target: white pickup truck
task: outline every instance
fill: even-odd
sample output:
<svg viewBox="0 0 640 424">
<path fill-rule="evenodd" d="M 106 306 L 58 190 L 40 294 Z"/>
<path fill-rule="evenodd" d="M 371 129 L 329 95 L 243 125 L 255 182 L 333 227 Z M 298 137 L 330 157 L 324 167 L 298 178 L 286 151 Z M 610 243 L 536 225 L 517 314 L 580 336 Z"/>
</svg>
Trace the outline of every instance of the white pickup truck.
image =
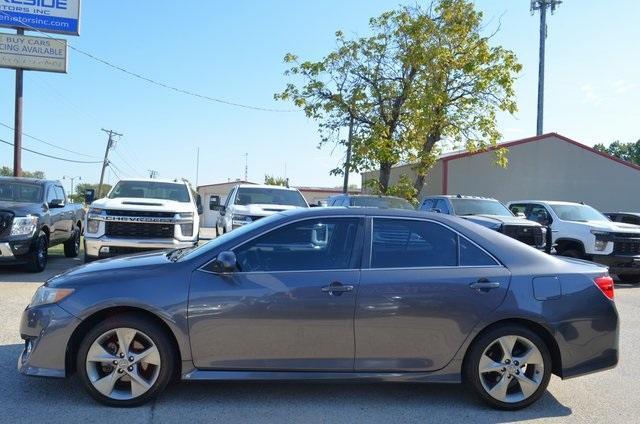
<svg viewBox="0 0 640 424">
<path fill-rule="evenodd" d="M 557 254 L 576 258 L 590 260 L 608 266 L 611 273 L 617 275 L 622 282 L 640 283 L 640 226 L 612 221 L 591 206 L 570 202 L 523 200 L 508 202 L 508 206 L 515 214 L 523 214 L 528 219 L 550 227 L 552 232 L 552 238 Z"/>
<path fill-rule="evenodd" d="M 184 182 L 169 181 L 153 179 L 120 180 L 105 197 L 92 203 L 86 216 L 84 245 L 85 249 L 85 261 L 150 250 L 190 247 L 197 244 L 199 231 L 199 215 L 203 210 L 198 196 L 193 195 L 188 184 Z"/>
</svg>

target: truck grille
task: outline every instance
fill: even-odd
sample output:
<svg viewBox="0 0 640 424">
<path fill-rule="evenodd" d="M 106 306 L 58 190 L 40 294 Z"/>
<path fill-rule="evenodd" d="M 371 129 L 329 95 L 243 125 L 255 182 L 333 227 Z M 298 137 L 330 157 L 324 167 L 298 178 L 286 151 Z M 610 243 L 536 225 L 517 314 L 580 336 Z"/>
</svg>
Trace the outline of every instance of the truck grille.
<svg viewBox="0 0 640 424">
<path fill-rule="evenodd" d="M 10 232 L 11 227 L 14 214 L 10 212 L 0 211 L 0 236 L 7 234 Z"/>
<path fill-rule="evenodd" d="M 522 226 L 510 225 L 504 225 L 502 231 L 504 234 L 531 246 L 541 246 L 544 242 L 541 227 Z"/>
<path fill-rule="evenodd" d="M 174 238 L 174 225 L 170 224 L 156 224 L 121 222 L 106 222 L 105 233 L 108 236 L 124 238 L 146 239 L 159 238 Z"/>
<path fill-rule="evenodd" d="M 166 212 L 144 211 L 140 211 L 118 210 L 107 210 L 106 213 L 107 216 L 115 216 L 138 217 L 166 218 L 172 218 L 176 214 L 173 212 Z"/>
<path fill-rule="evenodd" d="M 619 255 L 640 255 L 640 240 L 635 240 L 633 241 L 614 241 L 614 248 L 613 253 Z"/>
</svg>

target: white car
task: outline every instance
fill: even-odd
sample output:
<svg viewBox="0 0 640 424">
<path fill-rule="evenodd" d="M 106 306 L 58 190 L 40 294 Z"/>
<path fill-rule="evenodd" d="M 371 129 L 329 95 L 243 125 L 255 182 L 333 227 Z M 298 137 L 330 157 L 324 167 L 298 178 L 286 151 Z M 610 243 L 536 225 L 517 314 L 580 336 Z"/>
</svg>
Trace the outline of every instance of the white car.
<svg viewBox="0 0 640 424">
<path fill-rule="evenodd" d="M 209 206 L 211 210 L 217 210 L 220 214 L 216 227 L 216 234 L 229 232 L 234 229 L 262 218 L 283 211 L 298 208 L 309 208 L 308 204 L 298 189 L 281 186 L 240 184 L 232 188 L 223 206 L 216 202 L 217 199 L 212 199 Z"/>
<path fill-rule="evenodd" d="M 85 250 L 85 260 L 89 260 L 150 250 L 191 247 L 197 244 L 199 231 L 199 215 L 202 209 L 198 196 L 194 196 L 188 183 L 153 179 L 120 180 L 105 197 L 92 203 L 86 217 L 84 242 Z"/>
<path fill-rule="evenodd" d="M 560 255 L 589 260 L 609 266 L 610 272 L 617 275 L 621 281 L 633 283 L 640 283 L 640 226 L 612 221 L 604 215 L 592 207 L 584 204 L 556 201 L 521 200 L 509 202 L 508 207 L 516 214 L 523 213 L 527 219 L 538 222 L 551 228 L 552 234 L 552 241 L 556 251 Z"/>
</svg>

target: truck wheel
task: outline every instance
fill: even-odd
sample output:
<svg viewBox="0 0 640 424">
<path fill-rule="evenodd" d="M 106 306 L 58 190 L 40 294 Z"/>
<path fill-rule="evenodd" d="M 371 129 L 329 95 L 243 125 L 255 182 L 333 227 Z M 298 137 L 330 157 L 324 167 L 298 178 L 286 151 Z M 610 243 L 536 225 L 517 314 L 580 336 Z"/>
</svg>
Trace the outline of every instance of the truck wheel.
<svg viewBox="0 0 640 424">
<path fill-rule="evenodd" d="M 560 255 L 562 256 L 580 259 L 584 258 L 583 254 L 578 250 L 573 249 L 569 249 L 561 252 Z"/>
<path fill-rule="evenodd" d="M 81 234 L 80 228 L 76 226 L 73 234 L 71 238 L 64 243 L 64 249 L 65 257 L 70 258 L 74 258 L 78 256 L 80 251 L 80 232 Z"/>
<path fill-rule="evenodd" d="M 29 254 L 28 261 L 26 267 L 29 272 L 38 273 L 43 271 L 46 267 L 48 256 L 48 239 L 46 234 L 41 230 L 35 243 L 34 250 Z"/>
<path fill-rule="evenodd" d="M 619 280 L 624 283 L 633 284 L 640 284 L 640 274 L 627 274 L 625 275 L 618 275 Z"/>
</svg>

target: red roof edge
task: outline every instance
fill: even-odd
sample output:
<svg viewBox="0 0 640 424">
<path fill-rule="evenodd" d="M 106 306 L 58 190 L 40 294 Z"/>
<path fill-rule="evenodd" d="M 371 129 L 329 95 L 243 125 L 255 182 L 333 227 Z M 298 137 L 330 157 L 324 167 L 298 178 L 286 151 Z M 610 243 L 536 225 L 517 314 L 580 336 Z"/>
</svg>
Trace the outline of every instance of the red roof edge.
<svg viewBox="0 0 640 424">
<path fill-rule="evenodd" d="M 603 157 L 634 169 L 640 171 L 640 166 L 611 155 L 600 151 L 555 132 L 546 133 L 539 136 L 535 136 L 512 141 L 494 146 L 491 146 L 485 149 L 472 152 L 464 152 L 441 159 L 446 165 L 449 161 L 492 151 L 494 151 L 500 148 L 507 148 L 527 143 L 549 139 L 554 137 L 561 140 Z"/>
</svg>

